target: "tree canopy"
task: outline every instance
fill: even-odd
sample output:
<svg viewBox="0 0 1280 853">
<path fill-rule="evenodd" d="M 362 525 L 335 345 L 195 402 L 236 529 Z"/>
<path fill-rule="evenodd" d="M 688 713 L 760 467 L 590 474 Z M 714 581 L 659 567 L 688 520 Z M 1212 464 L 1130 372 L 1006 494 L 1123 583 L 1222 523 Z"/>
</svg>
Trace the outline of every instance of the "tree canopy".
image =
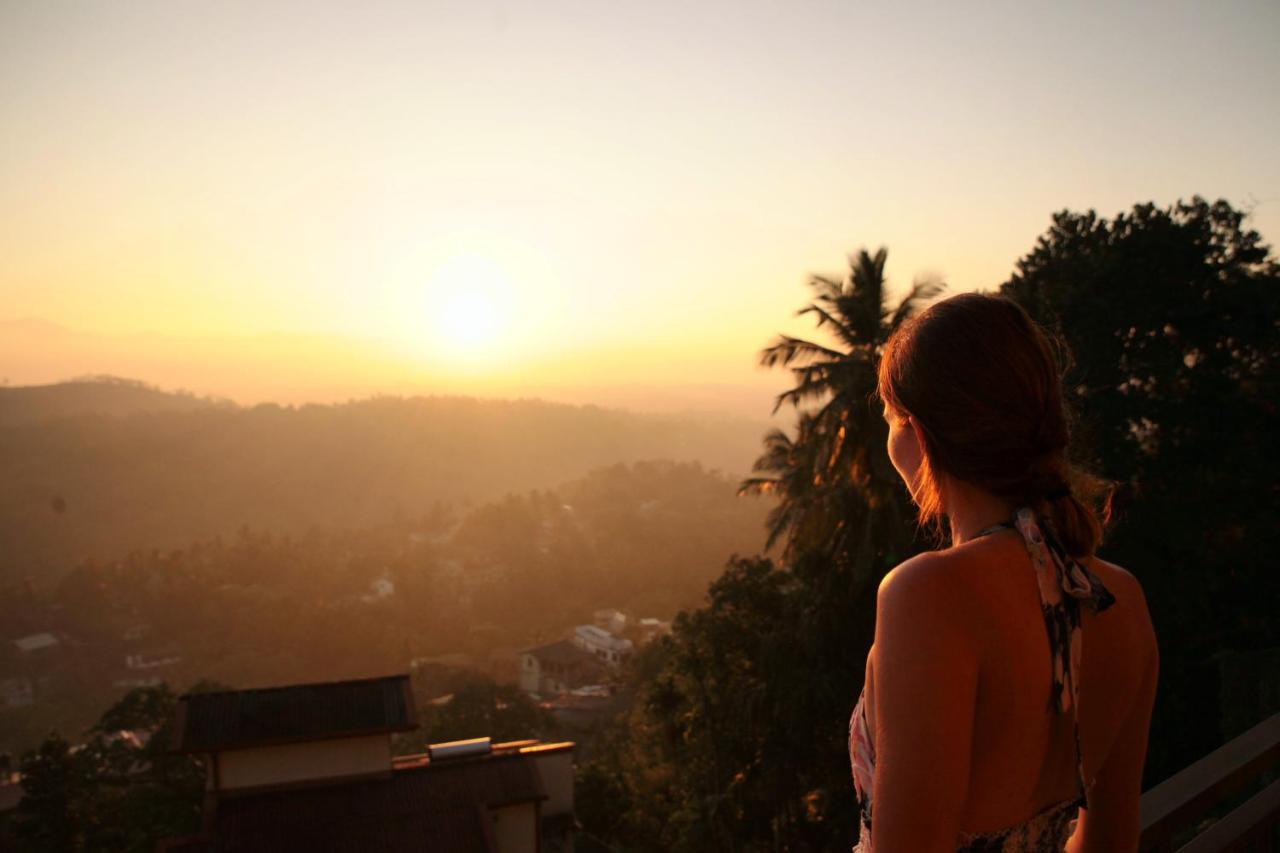
<svg viewBox="0 0 1280 853">
<path fill-rule="evenodd" d="M 771 431 L 743 494 L 772 494 L 778 502 L 767 520 L 771 542 L 783 541 L 782 562 L 736 556 L 711 586 L 704 606 L 677 618 L 672 636 L 638 658 L 630 676 L 638 698 L 601 754 L 581 771 L 582 819 L 591 834 L 637 850 L 843 850 L 855 836 L 855 810 L 846 740 L 848 717 L 859 690 L 873 630 L 875 584 L 884 573 L 922 547 L 909 499 L 885 455 L 885 424 L 871 404 L 879 349 L 894 327 L 940 289 L 920 283 L 894 308 L 885 304 L 883 251 L 853 255 L 848 280 L 814 276 L 815 300 L 806 309 L 834 339 L 823 343 L 782 336 L 761 354 L 764 364 L 792 369 L 796 384 L 776 401 L 796 405 L 795 429 Z M 1277 263 L 1241 211 L 1197 198 L 1167 207 L 1141 204 L 1111 220 L 1063 210 L 1000 289 L 1061 336 L 1068 356 L 1064 374 L 1080 463 L 1115 484 L 1114 513 L 1101 553 L 1141 579 L 1160 640 L 1163 665 L 1143 787 L 1168 777 L 1271 712 L 1278 675 L 1258 663 L 1277 658 L 1279 580 L 1264 555 L 1275 554 L 1277 495 L 1277 330 L 1280 319 Z"/>
<path fill-rule="evenodd" d="M 1065 379 L 1075 409 L 1081 461 L 1116 484 L 1115 518 L 1103 547 L 1104 555 L 1127 568 L 1143 582 L 1162 650 L 1162 674 L 1149 750 L 1148 782 L 1165 778 L 1257 719 L 1262 712 L 1259 689 L 1227 706 L 1220 693 L 1223 666 L 1244 651 L 1280 646 L 1274 606 L 1280 599 L 1280 579 L 1268 566 L 1279 542 L 1276 523 L 1280 460 L 1273 443 L 1279 433 L 1280 267 L 1258 233 L 1246 227 L 1246 215 L 1227 203 L 1196 198 L 1166 207 L 1143 203 L 1109 221 L 1093 212 L 1062 211 L 1001 289 L 1064 339 L 1072 357 Z"/>
</svg>

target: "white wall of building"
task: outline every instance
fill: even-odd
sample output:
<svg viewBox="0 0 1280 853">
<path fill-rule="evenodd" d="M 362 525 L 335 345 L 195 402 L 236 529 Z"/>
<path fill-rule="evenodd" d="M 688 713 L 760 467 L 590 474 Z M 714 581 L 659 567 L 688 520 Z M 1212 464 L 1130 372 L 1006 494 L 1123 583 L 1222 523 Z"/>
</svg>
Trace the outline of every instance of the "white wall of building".
<svg viewBox="0 0 1280 853">
<path fill-rule="evenodd" d="M 387 773 L 391 771 L 391 752 L 390 739 L 385 732 L 374 735 L 233 750 L 218 753 L 217 781 L 221 791 L 304 781 Z"/>
<path fill-rule="evenodd" d="M 574 644 L 593 654 L 605 663 L 616 666 L 634 649 L 631 640 L 618 638 L 596 625 L 580 625 L 575 628 Z"/>
<path fill-rule="evenodd" d="M 542 802 L 542 813 L 543 817 L 573 813 L 573 800 L 574 778 L 572 750 L 565 750 L 526 753 L 526 757 L 534 761 L 548 799 Z"/>
</svg>

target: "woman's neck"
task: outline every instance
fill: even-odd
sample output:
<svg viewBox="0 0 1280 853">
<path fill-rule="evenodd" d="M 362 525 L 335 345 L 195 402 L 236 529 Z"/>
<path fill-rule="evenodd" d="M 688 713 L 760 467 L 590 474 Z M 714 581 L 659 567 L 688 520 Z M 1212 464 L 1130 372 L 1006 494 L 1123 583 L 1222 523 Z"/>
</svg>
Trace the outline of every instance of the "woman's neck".
<svg viewBox="0 0 1280 853">
<path fill-rule="evenodd" d="M 946 513 L 950 527 L 952 546 L 957 546 L 973 539 L 978 532 L 1010 519 L 1016 509 L 1012 504 L 984 490 L 962 482 L 952 480 L 947 484 Z"/>
</svg>

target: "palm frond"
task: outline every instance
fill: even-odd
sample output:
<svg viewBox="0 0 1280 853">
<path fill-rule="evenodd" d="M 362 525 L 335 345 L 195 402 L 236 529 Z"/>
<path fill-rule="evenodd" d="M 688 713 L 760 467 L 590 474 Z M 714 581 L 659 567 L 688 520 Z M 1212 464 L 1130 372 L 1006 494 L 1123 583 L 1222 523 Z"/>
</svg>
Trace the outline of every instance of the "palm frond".
<svg viewBox="0 0 1280 853">
<path fill-rule="evenodd" d="M 794 387 L 781 393 L 776 397 L 772 413 L 775 414 L 784 404 L 789 402 L 796 407 L 806 401 L 820 398 L 835 391 L 829 378 L 831 363 L 822 363 L 793 369 L 797 376 L 797 382 Z"/>
<path fill-rule="evenodd" d="M 819 305 L 811 303 L 810 305 L 798 311 L 796 316 L 802 316 L 808 313 L 818 314 L 817 328 L 821 329 L 825 325 L 829 324 L 834 327 L 836 334 L 846 346 L 855 346 L 859 342 L 856 333 L 846 320 L 842 319 L 835 314 Z"/>
<path fill-rule="evenodd" d="M 844 285 L 842 281 L 819 274 L 811 274 L 809 285 L 819 292 L 817 298 L 829 300 L 837 298 L 841 295 L 844 289 Z"/>
<path fill-rule="evenodd" d="M 939 279 L 930 277 L 914 281 L 910 290 L 899 303 L 890 320 L 888 331 L 892 331 L 917 312 L 925 302 L 931 301 L 946 289 L 946 284 Z"/>
<path fill-rule="evenodd" d="M 766 367 L 785 366 L 798 359 L 819 358 L 839 359 L 844 357 L 844 354 L 836 350 L 802 339 L 779 333 L 777 342 L 762 350 L 759 357 L 761 365 Z"/>
</svg>

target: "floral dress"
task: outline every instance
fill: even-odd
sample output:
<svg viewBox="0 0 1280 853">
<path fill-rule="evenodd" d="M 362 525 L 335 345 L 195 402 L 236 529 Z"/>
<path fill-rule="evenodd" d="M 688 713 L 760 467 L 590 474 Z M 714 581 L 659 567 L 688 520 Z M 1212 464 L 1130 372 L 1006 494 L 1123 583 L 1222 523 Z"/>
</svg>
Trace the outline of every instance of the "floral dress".
<svg viewBox="0 0 1280 853">
<path fill-rule="evenodd" d="M 1041 527 L 1031 509 L 1023 508 L 1016 512 L 1013 520 L 980 531 L 979 536 L 1010 528 L 1020 531 L 1032 559 L 1053 661 L 1053 686 L 1051 700 L 1056 711 L 1063 714 L 1077 705 L 1082 636 L 1080 610 L 1081 604 L 1098 613 L 1113 605 L 1115 598 L 1085 565 L 1070 558 L 1047 526 Z M 1060 853 L 1074 831 L 1079 807 L 1086 806 L 1086 794 L 1093 782 L 1085 783 L 1078 724 L 1073 710 L 1073 733 L 1076 756 L 1078 796 L 1051 805 L 1017 825 L 984 833 L 959 833 L 957 853 Z M 849 749 L 856 798 L 860 809 L 860 835 L 852 853 L 871 853 L 872 799 L 875 765 L 875 747 L 864 713 L 865 685 L 850 719 Z"/>
</svg>

